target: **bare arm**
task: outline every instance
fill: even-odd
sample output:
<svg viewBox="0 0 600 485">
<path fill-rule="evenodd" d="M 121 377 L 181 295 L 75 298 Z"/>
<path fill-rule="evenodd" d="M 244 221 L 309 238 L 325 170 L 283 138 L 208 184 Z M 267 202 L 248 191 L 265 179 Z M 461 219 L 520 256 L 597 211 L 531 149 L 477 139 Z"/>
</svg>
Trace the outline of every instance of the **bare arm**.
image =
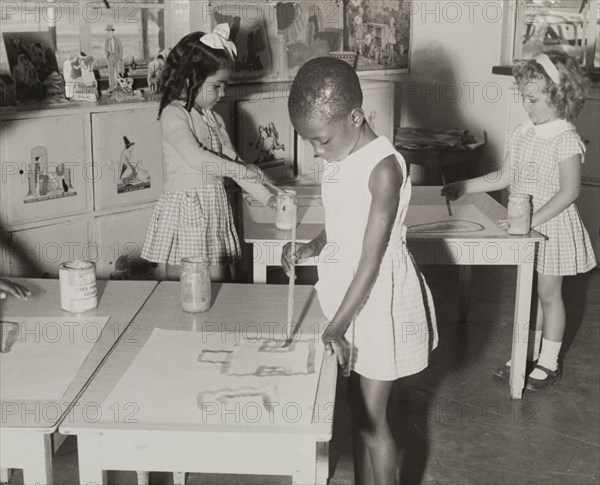
<svg viewBox="0 0 600 485">
<path fill-rule="evenodd" d="M 505 189 L 510 186 L 510 166 L 507 155 L 504 160 L 502 167 L 495 171 L 479 177 L 471 179 L 456 182 L 445 185 L 442 189 L 442 196 L 446 196 L 451 200 L 455 200 L 468 193 L 490 192 Z"/>
<path fill-rule="evenodd" d="M 558 192 L 553 196 L 537 211 L 533 213 L 532 217 L 531 226 L 535 227 L 548 221 L 563 211 L 573 203 L 578 197 L 580 192 L 581 178 L 581 155 L 574 155 L 564 160 L 559 163 L 559 178 L 560 188 Z"/>
</svg>

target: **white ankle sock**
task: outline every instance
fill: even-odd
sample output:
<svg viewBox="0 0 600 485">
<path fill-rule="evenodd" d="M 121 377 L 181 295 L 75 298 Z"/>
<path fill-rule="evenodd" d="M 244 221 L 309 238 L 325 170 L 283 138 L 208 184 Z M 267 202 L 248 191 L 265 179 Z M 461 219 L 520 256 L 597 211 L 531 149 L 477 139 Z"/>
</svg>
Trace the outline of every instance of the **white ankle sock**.
<svg viewBox="0 0 600 485">
<path fill-rule="evenodd" d="M 540 355 L 540 348 L 542 337 L 542 330 L 537 330 L 529 332 L 528 351 L 527 359 L 532 362 L 538 360 Z"/>
<path fill-rule="evenodd" d="M 554 371 L 558 369 L 558 356 L 563 342 L 554 342 L 546 339 L 542 339 L 542 343 L 540 357 L 537 364 Z M 529 376 L 536 379 L 544 379 L 547 375 L 543 370 L 535 369 Z"/>
</svg>

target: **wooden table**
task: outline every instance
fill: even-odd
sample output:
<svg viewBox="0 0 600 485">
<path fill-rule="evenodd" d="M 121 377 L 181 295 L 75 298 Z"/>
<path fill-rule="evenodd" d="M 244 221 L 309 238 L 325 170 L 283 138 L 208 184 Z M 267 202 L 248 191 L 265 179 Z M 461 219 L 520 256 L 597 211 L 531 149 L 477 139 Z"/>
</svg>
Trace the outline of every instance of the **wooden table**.
<svg viewBox="0 0 600 485">
<path fill-rule="evenodd" d="M 467 290 L 471 265 L 514 265 L 518 266 L 513 333 L 512 360 L 510 383 L 510 394 L 513 399 L 520 399 L 524 387 L 527 346 L 534 265 L 535 244 L 543 239 L 535 230 L 524 236 L 511 235 L 503 231 L 491 231 L 497 221 L 506 217 L 506 209 L 486 193 L 468 195 L 451 204 L 458 211 L 460 206 L 475 206 L 483 216 L 489 220 L 486 230 L 490 229 L 491 235 L 480 236 L 476 233 L 454 233 L 419 234 L 408 232 L 407 243 L 418 264 L 460 265 L 460 320 L 466 319 L 469 303 Z M 253 220 L 249 207 L 244 205 L 244 240 L 253 244 L 254 283 L 265 283 L 267 266 L 280 266 L 281 252 L 284 245 L 290 239 L 291 231 L 279 231 L 273 223 L 258 223 Z M 430 186 L 417 186 L 412 188 L 412 197 L 407 220 L 419 212 L 416 206 L 430 206 L 445 211 L 445 201 L 440 195 L 440 187 Z M 297 231 L 297 241 L 308 242 L 323 230 L 323 224 L 302 224 L 301 219 Z M 320 186 L 300 187 L 305 191 L 320 192 Z M 304 265 L 317 265 L 317 258 L 310 258 Z M 331 257 L 326 247 L 320 257 Z"/>
<path fill-rule="evenodd" d="M 76 400 L 111 350 L 118 338 L 123 334 L 127 335 L 126 328 L 158 283 L 153 281 L 97 281 L 99 306 L 94 310 L 81 314 L 83 316 L 111 316 L 82 365 L 74 380 L 59 403 L 53 400 L 25 401 L 0 401 L 2 412 L 0 439 L 0 463 L 3 470 L 2 481 L 8 480 L 8 470 L 14 468 L 23 468 L 24 484 L 52 484 L 52 437 L 59 424 L 71 411 Z M 10 297 L 0 302 L 2 315 L 26 317 L 44 316 L 49 317 L 73 317 L 71 313 L 61 310 L 59 283 L 58 279 L 13 279 L 29 288 L 34 293 L 25 301 Z"/>
<path fill-rule="evenodd" d="M 328 443 L 331 437 L 337 365 L 334 357 L 325 355 L 321 367 L 314 372 L 317 380 L 313 413 L 307 426 L 285 425 L 203 423 L 198 417 L 195 422 L 178 421 L 178 414 L 168 422 L 147 422 L 132 415 L 132 419 L 93 419 L 75 413 L 74 419 L 62 423 L 60 433 L 77 435 L 81 484 L 106 484 L 106 469 L 138 471 L 138 481 L 148 480 L 140 470 L 176 473 L 176 483 L 183 483 L 183 472 L 293 475 L 294 483 L 326 483 L 328 475 Z M 108 402 L 111 393 L 150 337 L 154 329 L 175 330 L 214 335 L 216 331 L 225 338 L 237 335 L 246 338 L 259 334 L 281 336 L 286 318 L 287 286 L 280 285 L 212 284 L 213 304 L 209 312 L 192 314 L 182 311 L 180 303 L 180 287 L 178 282 L 161 282 L 132 323 L 137 329 L 135 341 L 121 339 L 79 401 L 81 410 L 88 403 L 98 403 L 105 407 L 114 405 Z M 296 287 L 294 322 L 300 322 L 301 339 L 318 339 L 326 322 L 313 287 Z M 161 392 L 160 386 L 149 377 L 145 384 Z M 180 405 L 173 403 L 176 409 L 181 409 Z"/>
</svg>

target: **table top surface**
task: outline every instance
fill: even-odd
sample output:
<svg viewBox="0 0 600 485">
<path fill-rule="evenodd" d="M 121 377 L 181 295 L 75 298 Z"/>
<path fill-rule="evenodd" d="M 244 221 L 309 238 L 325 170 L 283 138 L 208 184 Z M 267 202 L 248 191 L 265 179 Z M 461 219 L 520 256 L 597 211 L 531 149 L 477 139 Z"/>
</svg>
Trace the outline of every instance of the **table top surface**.
<svg viewBox="0 0 600 485">
<path fill-rule="evenodd" d="M 157 285 L 157 281 L 97 281 L 98 305 L 96 309 L 80 314 L 85 317 L 96 316 L 111 316 L 82 365 L 75 378 L 58 404 L 52 401 L 1 401 L 2 411 L 2 428 L 16 428 L 47 433 L 54 431 L 70 406 L 76 399 L 121 335 Z M 37 279 L 11 278 L 11 280 L 22 284 L 33 292 L 27 301 L 10 297 L 0 302 L 1 315 L 20 317 L 66 317 L 76 321 L 77 315 L 60 309 L 60 288 L 58 279 Z M 63 414 L 57 413 L 57 409 L 63 410 Z"/>
<path fill-rule="evenodd" d="M 450 232 L 441 232 L 434 234 L 407 233 L 407 241 L 431 240 L 458 241 L 503 240 L 523 243 L 544 239 L 540 234 L 533 230 L 526 235 L 513 235 L 503 231 L 494 231 L 490 234 Z M 274 224 L 275 214 L 273 210 L 273 223 L 259 223 L 253 220 L 248 207 L 244 202 L 243 206 L 244 240 L 250 243 L 258 243 L 268 241 L 284 242 L 291 240 L 291 231 L 278 230 Z M 452 207 L 474 206 L 495 228 L 496 221 L 507 218 L 507 209 L 485 192 L 462 196 L 459 200 L 451 202 Z M 428 206 L 442 208 L 446 208 L 446 201 L 440 194 L 441 186 L 413 186 L 408 212 L 414 211 L 416 206 Z M 324 221 L 320 223 L 304 224 L 298 224 L 296 237 L 298 241 L 305 242 L 310 241 L 322 231 L 324 225 Z M 321 190 L 320 186 L 307 186 L 301 188 L 304 194 L 320 194 Z"/>
<path fill-rule="evenodd" d="M 268 338 L 281 339 L 285 332 L 284 328 L 287 317 L 287 285 L 265 285 L 212 283 L 212 306 L 207 312 L 191 314 L 181 310 L 179 282 L 163 281 L 159 285 L 132 323 L 129 338 L 122 338 L 79 400 L 78 410 L 84 408 L 90 403 L 107 406 L 106 400 L 150 337 L 154 329 L 161 329 L 224 334 L 236 333 L 244 338 Z M 90 419 L 75 412 L 73 419 L 65 420 L 60 427 L 60 433 L 75 434 L 83 432 L 142 431 L 188 432 L 273 433 L 290 432 L 289 427 L 263 426 L 221 426 L 196 423 L 179 423 L 109 422 Z M 295 286 L 294 322 L 298 322 L 294 339 L 318 341 L 327 321 L 321 310 L 316 292 L 312 286 Z M 317 370 L 318 382 L 315 403 L 334 403 L 337 368 L 335 357 L 325 355 L 321 369 Z M 303 429 L 294 428 L 294 432 L 320 436 L 325 439 L 331 435 L 331 423 L 313 419 L 311 425 Z"/>
</svg>

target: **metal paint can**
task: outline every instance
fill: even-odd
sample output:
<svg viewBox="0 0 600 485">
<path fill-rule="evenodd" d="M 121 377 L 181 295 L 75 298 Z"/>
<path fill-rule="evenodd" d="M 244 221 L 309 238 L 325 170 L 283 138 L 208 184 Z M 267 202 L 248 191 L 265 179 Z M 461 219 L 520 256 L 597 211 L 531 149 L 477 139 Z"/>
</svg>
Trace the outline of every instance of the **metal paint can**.
<svg viewBox="0 0 600 485">
<path fill-rule="evenodd" d="M 97 294 L 95 265 L 91 262 L 83 260 L 76 260 L 60 264 L 59 272 L 61 303 L 61 308 L 69 312 L 78 313 L 88 311 L 97 307 Z"/>
</svg>

